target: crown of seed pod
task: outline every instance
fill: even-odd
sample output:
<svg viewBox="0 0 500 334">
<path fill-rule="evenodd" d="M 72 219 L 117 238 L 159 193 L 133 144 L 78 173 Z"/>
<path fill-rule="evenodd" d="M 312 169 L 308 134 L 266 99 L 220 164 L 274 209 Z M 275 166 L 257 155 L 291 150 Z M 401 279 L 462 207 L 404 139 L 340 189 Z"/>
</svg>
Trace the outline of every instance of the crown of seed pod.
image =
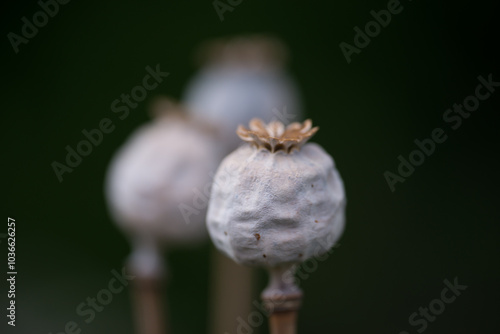
<svg viewBox="0 0 500 334">
<path fill-rule="evenodd" d="M 219 167 L 214 179 L 207 217 L 208 230 L 216 247 L 237 262 L 246 265 L 264 266 L 271 268 L 301 262 L 313 256 L 318 256 L 329 250 L 342 234 L 344 228 L 346 199 L 343 184 L 333 160 L 319 145 L 305 142 L 319 129 L 308 120 L 303 123 L 293 123 L 286 127 L 281 122 L 272 122 L 267 125 L 260 120 L 255 119 L 250 122 L 250 129 L 240 126 L 236 133 L 248 144 L 242 146 L 225 158 Z"/>
<path fill-rule="evenodd" d="M 184 99 L 191 113 L 208 121 L 218 125 L 224 138 L 223 142 L 228 152 L 233 150 L 241 143 L 233 130 L 240 124 L 247 124 L 253 117 L 258 117 L 268 121 L 275 119 L 288 124 L 296 118 L 300 118 L 301 110 L 299 93 L 294 82 L 287 74 L 283 68 L 286 51 L 282 43 L 278 40 L 269 37 L 259 36 L 248 36 L 225 39 L 220 39 L 207 44 L 202 51 L 207 61 L 202 69 L 192 80 L 189 84 L 184 95 Z"/>
</svg>

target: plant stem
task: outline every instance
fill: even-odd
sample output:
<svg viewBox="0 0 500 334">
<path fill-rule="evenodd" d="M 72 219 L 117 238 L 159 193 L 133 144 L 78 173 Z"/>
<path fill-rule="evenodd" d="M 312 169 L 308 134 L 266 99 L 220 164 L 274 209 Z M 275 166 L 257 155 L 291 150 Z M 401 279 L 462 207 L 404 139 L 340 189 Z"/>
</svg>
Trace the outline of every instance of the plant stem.
<svg viewBox="0 0 500 334">
<path fill-rule="evenodd" d="M 295 283 L 294 278 L 295 267 L 289 266 L 269 268 L 270 280 L 268 285 L 261 295 L 265 306 L 270 314 L 269 318 L 270 334 L 296 334 L 296 328 L 297 314 L 300 307 L 303 294 Z"/>
<path fill-rule="evenodd" d="M 129 271 L 136 277 L 132 283 L 132 294 L 134 309 L 136 334 L 166 334 L 165 317 L 165 313 L 163 299 L 163 289 L 165 273 L 165 268 L 159 247 L 149 239 L 141 239 L 134 241 L 134 250 L 128 260 L 128 265 Z"/>
<path fill-rule="evenodd" d="M 269 320 L 270 332 L 273 334 L 296 334 L 296 327 L 297 311 L 288 311 L 286 312 L 276 312 L 271 314 Z"/>
<path fill-rule="evenodd" d="M 238 324 L 236 320 L 239 316 L 245 317 L 251 312 L 252 302 L 252 269 L 237 264 L 213 248 L 211 254 L 212 261 L 211 268 L 212 273 L 211 278 L 211 294 L 210 321 L 211 333 L 215 334 L 230 333 L 237 332 L 237 328 Z"/>
<path fill-rule="evenodd" d="M 164 309 L 162 299 L 163 294 L 162 279 L 156 279 L 137 277 L 133 283 L 132 289 L 136 327 L 137 334 L 165 334 Z"/>
</svg>

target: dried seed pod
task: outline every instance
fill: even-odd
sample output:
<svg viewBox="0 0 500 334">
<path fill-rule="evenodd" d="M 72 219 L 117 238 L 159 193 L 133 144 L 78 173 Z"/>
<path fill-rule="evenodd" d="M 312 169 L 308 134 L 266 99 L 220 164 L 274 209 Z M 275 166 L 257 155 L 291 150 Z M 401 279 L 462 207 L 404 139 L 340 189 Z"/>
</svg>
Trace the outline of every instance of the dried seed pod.
<svg viewBox="0 0 500 334">
<path fill-rule="evenodd" d="M 142 127 L 134 133 L 113 159 L 107 177 L 106 192 L 111 212 L 116 222 L 133 238 L 152 239 L 159 244 L 182 244 L 199 241 L 206 236 L 205 219 L 204 211 L 208 200 L 208 190 L 211 184 L 211 174 L 218 164 L 221 154 L 211 133 L 202 126 L 184 114 L 170 112 L 156 118 L 152 123 Z"/>
<path fill-rule="evenodd" d="M 285 123 L 300 119 L 301 115 L 301 109 L 298 91 L 294 82 L 283 70 L 286 50 L 280 41 L 271 38 L 254 36 L 214 41 L 203 49 L 208 62 L 200 72 L 189 84 L 183 99 L 192 113 L 220 127 L 229 153 L 239 145 L 239 140 L 233 130 L 240 124 L 247 124 L 253 117 L 258 117 L 268 121 L 275 119 Z"/>
<path fill-rule="evenodd" d="M 237 133 L 249 145 L 243 145 L 224 159 L 219 168 L 214 180 L 207 218 L 209 233 L 216 247 L 240 264 L 270 267 L 281 267 L 304 261 L 311 257 L 321 255 L 330 249 L 343 232 L 345 217 L 344 213 L 346 200 L 343 183 L 335 167 L 333 159 L 317 144 L 306 142 L 319 128 L 312 128 L 310 120 L 301 123 L 294 123 L 286 127 L 279 122 L 272 122 L 266 126 L 261 120 L 251 120 L 249 129 L 239 127 Z"/>
<path fill-rule="evenodd" d="M 266 125 L 260 120 L 255 119 L 250 122 L 250 130 L 240 126 L 236 133 L 249 144 L 240 147 L 223 160 L 215 176 L 207 217 L 208 230 L 216 247 L 237 262 L 246 265 L 267 267 L 271 280 L 261 296 L 270 314 L 269 325 L 272 334 L 295 334 L 297 311 L 301 305 L 302 293 L 291 277 L 294 271 L 294 264 L 324 253 L 333 245 L 343 232 L 345 220 L 345 194 L 343 184 L 332 159 L 318 144 L 306 144 L 307 140 L 317 131 L 309 120 L 302 124 L 294 123 L 286 127 L 278 121 Z"/>
<path fill-rule="evenodd" d="M 205 218 L 204 212 L 208 203 L 209 190 L 212 182 L 211 174 L 219 162 L 222 152 L 217 144 L 217 137 L 213 130 L 185 113 L 180 106 L 165 98 L 159 98 L 150 109 L 156 119 L 135 132 L 113 159 L 107 175 L 106 193 L 110 210 L 115 221 L 128 235 L 132 240 L 132 252 L 128 259 L 128 270 L 137 277 L 132 284 L 137 329 L 137 333 L 152 334 L 163 334 L 167 327 L 163 305 L 163 286 L 165 274 L 164 260 L 161 253 L 163 246 L 189 245 L 204 239 L 206 235 Z"/>
</svg>

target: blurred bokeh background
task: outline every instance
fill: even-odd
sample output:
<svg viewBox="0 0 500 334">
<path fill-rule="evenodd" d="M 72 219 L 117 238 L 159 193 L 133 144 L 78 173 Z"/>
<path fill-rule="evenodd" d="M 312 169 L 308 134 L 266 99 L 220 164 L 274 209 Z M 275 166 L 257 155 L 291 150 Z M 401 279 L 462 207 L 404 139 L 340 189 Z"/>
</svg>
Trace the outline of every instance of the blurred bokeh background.
<svg viewBox="0 0 500 334">
<path fill-rule="evenodd" d="M 346 1 L 324 2 L 244 0 L 220 19 L 211 1 L 73 1 L 61 6 L 58 12 L 16 55 L 7 37 L 8 32 L 20 33 L 23 16 L 30 17 L 41 9 L 35 0 L 2 3 L 2 82 L 3 202 L 4 221 L 0 233 L 7 233 L 7 216 L 17 219 L 17 327 L 8 327 L 3 313 L 0 333 L 60 333 L 71 319 L 79 323 L 83 333 L 134 333 L 128 292 L 115 295 L 112 302 L 88 325 L 75 313 L 76 306 L 107 286 L 113 269 L 121 270 L 130 245 L 112 222 L 104 202 L 103 179 L 112 155 L 136 127 L 148 120 L 148 103 L 156 94 L 180 98 L 188 81 L 196 72 L 194 50 L 205 39 L 251 33 L 270 33 L 282 39 L 289 47 L 291 59 L 288 69 L 300 86 L 306 114 L 321 129 L 313 139 L 333 156 L 345 183 L 348 201 L 346 231 L 337 250 L 306 279 L 300 281 L 306 296 L 299 320 L 299 333 L 384 333 L 417 332 L 408 322 L 408 316 L 440 296 L 445 278 L 469 286 L 425 331 L 429 333 L 498 333 L 499 265 L 497 126 L 500 87 L 454 132 L 442 119 L 444 111 L 474 93 L 480 75 L 500 81 L 498 42 L 498 14 L 492 2 L 466 1 L 439 3 L 428 1 L 401 1 L 404 8 L 348 65 L 339 47 L 340 42 L 353 43 L 355 25 L 361 27 L 371 20 L 370 10 L 387 9 L 387 1 Z M 171 277 L 166 297 L 169 301 L 173 333 L 207 333 L 209 318 L 210 254 L 212 245 L 208 242 L 197 248 L 172 252 L 167 259 Z M 435 127 L 442 127 L 450 137 L 392 193 L 383 175 L 386 170 L 396 172 L 399 154 L 407 157 L 416 147 L 413 140 L 428 138 Z M 112 118 L 116 127 L 60 184 L 50 163 L 66 159 L 65 145 L 75 146 L 83 137 L 81 130 L 96 128 L 103 117 Z M 142 82 L 146 67 L 158 64 L 170 75 L 121 122 L 109 108 L 112 101 Z M 255 300 L 266 283 L 266 273 L 256 270 Z M 2 278 L 0 303 L 5 313 L 7 286 Z M 1 260 L 7 263 L 6 239 L 1 239 Z M 266 324 L 255 329 L 255 333 L 268 333 Z"/>
</svg>

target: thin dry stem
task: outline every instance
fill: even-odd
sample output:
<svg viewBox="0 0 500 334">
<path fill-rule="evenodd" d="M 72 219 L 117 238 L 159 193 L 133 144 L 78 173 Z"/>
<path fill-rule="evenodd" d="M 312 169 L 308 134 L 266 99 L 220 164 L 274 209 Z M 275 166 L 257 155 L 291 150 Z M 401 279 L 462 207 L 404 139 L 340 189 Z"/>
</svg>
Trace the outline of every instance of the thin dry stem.
<svg viewBox="0 0 500 334">
<path fill-rule="evenodd" d="M 166 319 L 166 314 L 163 301 L 164 293 L 165 268 L 160 248 L 150 237 L 143 236 L 134 240 L 134 250 L 128 260 L 128 271 L 136 277 L 131 283 L 131 289 L 134 312 L 136 332 L 138 334 L 167 334 Z"/>
<path fill-rule="evenodd" d="M 163 292 L 162 279 L 157 279 L 145 278 L 137 277 L 132 284 L 132 290 L 135 311 L 136 325 L 136 333 L 141 334 L 166 334 L 165 317 L 165 311 L 162 300 Z"/>
<path fill-rule="evenodd" d="M 286 312 L 276 312 L 271 314 L 269 318 L 270 334 L 296 334 L 297 330 L 296 329 L 297 316 L 298 312 L 296 311 L 290 311 Z"/>
<path fill-rule="evenodd" d="M 303 295 L 301 291 L 296 285 L 293 279 L 290 279 L 293 275 L 294 268 L 290 266 L 274 268 L 269 269 L 270 277 L 270 282 L 262 294 L 262 298 L 266 307 L 270 314 L 269 318 L 270 334 L 295 334 L 296 330 L 297 314 L 300 307 Z"/>
<path fill-rule="evenodd" d="M 229 333 L 233 333 L 237 332 L 237 324 L 235 320 L 239 316 L 252 312 L 252 269 L 237 264 L 213 248 L 211 258 L 212 256 L 211 295 L 210 319 L 211 323 L 211 333 L 216 334 Z"/>
</svg>

